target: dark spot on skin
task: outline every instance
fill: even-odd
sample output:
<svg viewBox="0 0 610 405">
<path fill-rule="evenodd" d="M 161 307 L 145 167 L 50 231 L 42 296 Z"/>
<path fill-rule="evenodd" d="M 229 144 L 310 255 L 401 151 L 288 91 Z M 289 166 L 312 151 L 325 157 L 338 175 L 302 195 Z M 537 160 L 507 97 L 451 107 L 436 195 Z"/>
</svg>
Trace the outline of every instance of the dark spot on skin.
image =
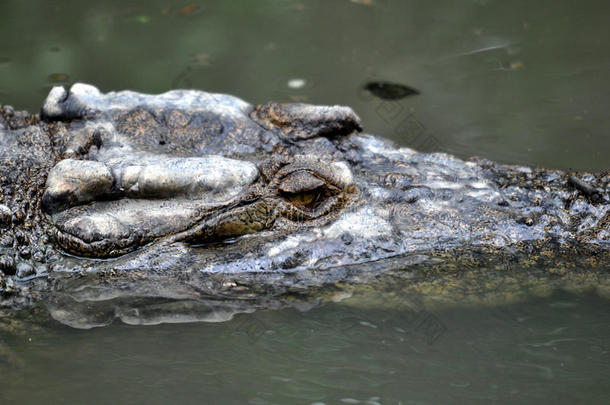
<svg viewBox="0 0 610 405">
<path fill-rule="evenodd" d="M 429 189 L 424 188 L 420 187 L 414 187 L 407 190 L 399 201 L 403 201 L 408 204 L 412 204 L 429 194 Z"/>
<path fill-rule="evenodd" d="M 365 85 L 363 89 L 367 90 L 379 98 L 386 100 L 398 100 L 406 97 L 420 94 L 419 90 L 400 84 L 381 81 L 376 82 L 370 82 Z"/>
<path fill-rule="evenodd" d="M 11 219 L 13 224 L 16 225 L 20 224 L 23 222 L 25 215 L 26 214 L 22 211 L 20 210 L 13 214 Z"/>
<path fill-rule="evenodd" d="M 517 220 L 517 223 L 524 224 L 527 226 L 531 226 L 534 225 L 535 222 L 533 218 L 529 217 L 522 217 Z"/>
<path fill-rule="evenodd" d="M 27 259 L 29 259 L 31 256 L 31 249 L 27 246 L 22 246 L 19 250 L 19 254 L 22 258 Z"/>
<path fill-rule="evenodd" d="M 345 245 L 349 245 L 352 243 L 353 239 L 352 235 L 348 233 L 344 233 L 341 237 L 341 239 Z"/>
<path fill-rule="evenodd" d="M 22 231 L 20 230 L 15 233 L 15 237 L 20 245 L 25 245 L 29 244 L 29 241 L 27 235 Z"/>
<path fill-rule="evenodd" d="M 280 265 L 280 267 L 284 269 L 291 269 L 299 266 L 307 256 L 304 252 L 300 251 L 298 251 L 293 254 L 287 258 Z"/>
<path fill-rule="evenodd" d="M 4 255 L 0 257 L 0 271 L 7 275 L 14 275 L 16 272 L 16 265 L 13 257 L 6 255 Z"/>
</svg>

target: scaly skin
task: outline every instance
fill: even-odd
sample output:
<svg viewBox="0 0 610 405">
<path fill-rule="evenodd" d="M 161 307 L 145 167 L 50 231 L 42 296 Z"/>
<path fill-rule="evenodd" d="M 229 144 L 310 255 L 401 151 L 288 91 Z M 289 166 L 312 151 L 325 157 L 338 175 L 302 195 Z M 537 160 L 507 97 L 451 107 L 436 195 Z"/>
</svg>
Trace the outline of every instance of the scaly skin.
<svg viewBox="0 0 610 405">
<path fill-rule="evenodd" d="M 223 304 L 229 314 L 265 307 L 293 305 L 304 297 L 330 297 L 355 285 L 368 285 L 377 279 L 414 278 L 410 290 L 429 296 L 459 297 L 479 295 L 486 289 L 513 291 L 532 280 L 544 284 L 559 279 L 575 285 L 607 286 L 610 250 L 609 173 L 572 173 L 502 165 L 482 159 L 463 161 L 445 154 L 422 154 L 407 148 L 397 148 L 381 138 L 361 133 L 360 119 L 349 108 L 270 103 L 254 107 L 234 97 L 193 91 L 173 91 L 156 97 L 127 92 L 102 94 L 92 86 L 76 85 L 69 91 L 54 87 L 44 104 L 39 117 L 4 107 L 0 119 L 1 196 L 0 283 L 4 306 L 21 307 L 42 298 L 62 321 L 79 327 L 64 309 L 79 307 L 73 302 L 104 302 L 110 306 L 126 307 L 177 300 L 195 300 L 207 310 Z M 473 288 L 471 273 L 488 275 L 489 281 Z M 499 282 L 510 274 L 511 283 Z"/>
</svg>

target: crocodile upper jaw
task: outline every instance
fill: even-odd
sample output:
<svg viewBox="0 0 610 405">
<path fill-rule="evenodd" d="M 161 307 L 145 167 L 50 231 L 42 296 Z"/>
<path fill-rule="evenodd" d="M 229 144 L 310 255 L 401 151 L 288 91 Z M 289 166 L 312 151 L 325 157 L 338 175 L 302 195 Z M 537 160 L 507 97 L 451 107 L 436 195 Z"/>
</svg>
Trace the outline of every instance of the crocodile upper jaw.
<svg viewBox="0 0 610 405">
<path fill-rule="evenodd" d="M 65 159 L 57 163 L 48 176 L 42 200 L 43 209 L 50 215 L 58 230 L 56 237 L 58 243 L 68 252 L 83 256 L 98 257 L 116 256 L 134 249 L 139 245 L 189 228 L 211 213 L 236 203 L 260 175 L 254 163 L 215 156 L 180 158 L 158 155 L 129 153 L 101 161 Z"/>
</svg>

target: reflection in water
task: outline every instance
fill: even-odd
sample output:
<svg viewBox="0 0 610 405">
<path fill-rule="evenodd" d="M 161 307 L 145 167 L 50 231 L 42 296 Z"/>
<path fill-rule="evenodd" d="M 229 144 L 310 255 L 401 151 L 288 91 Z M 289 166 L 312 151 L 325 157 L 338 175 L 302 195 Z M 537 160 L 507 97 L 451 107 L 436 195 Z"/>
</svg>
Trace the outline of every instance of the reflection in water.
<svg viewBox="0 0 610 405">
<path fill-rule="evenodd" d="M 59 293 L 53 295 L 45 304 L 51 316 L 56 320 L 70 327 L 81 329 L 87 329 L 110 325 L 116 318 L 129 325 L 154 325 L 165 323 L 216 322 L 224 322 L 232 319 L 235 314 L 254 312 L 255 307 L 244 302 L 234 301 L 236 302 L 212 300 L 204 301 L 163 299 L 158 297 L 121 299 L 119 298 L 101 301 L 77 301 L 71 295 Z"/>
<path fill-rule="evenodd" d="M 56 273 L 51 275 L 52 286 L 43 301 L 52 318 L 66 325 L 81 329 L 107 326 L 117 320 L 130 325 L 153 325 L 166 323 L 215 322 L 231 321 L 235 315 L 264 310 L 279 310 L 294 309 L 306 311 L 331 302 L 349 301 L 362 308 L 375 308 L 402 312 L 403 323 L 415 325 L 418 331 L 424 333 L 426 340 L 433 341 L 443 334 L 447 327 L 432 314 L 440 310 L 485 306 L 500 307 L 524 302 L 534 297 L 548 297 L 560 289 L 577 294 L 597 294 L 610 298 L 610 276 L 603 267 L 575 270 L 573 260 L 555 258 L 554 265 L 547 268 L 526 266 L 529 257 L 513 255 L 506 257 L 499 254 L 493 258 L 476 260 L 474 255 L 454 260 L 419 262 L 415 255 L 328 269 L 323 271 L 306 269 L 278 274 L 239 273 L 225 274 L 194 272 L 170 272 L 157 275 L 127 271 L 111 270 L 110 276 L 101 271 L 84 274 Z M 473 259 L 477 266 L 468 265 Z"/>
<path fill-rule="evenodd" d="M 269 404 L 318 403 L 333 404 L 366 402 L 372 398 L 382 404 L 486 403 L 605 403 L 608 393 L 610 340 L 609 301 L 594 294 L 574 294 L 556 290 L 549 295 L 500 306 L 447 307 L 427 312 L 445 326 L 438 339 L 430 339 L 408 307 L 374 306 L 370 300 L 382 302 L 383 294 L 356 295 L 339 303 L 328 303 L 305 312 L 292 309 L 239 314 L 228 322 L 179 324 L 138 327 L 116 323 L 108 327 L 82 331 L 50 324 L 43 333 L 31 332 L 21 338 L 5 338 L 8 348 L 20 358 L 22 368 L 12 371 L 0 394 L 5 403 L 40 403 L 51 396 L 73 403 L 143 402 L 148 403 L 199 403 L 207 401 L 226 404 L 255 403 Z"/>
</svg>

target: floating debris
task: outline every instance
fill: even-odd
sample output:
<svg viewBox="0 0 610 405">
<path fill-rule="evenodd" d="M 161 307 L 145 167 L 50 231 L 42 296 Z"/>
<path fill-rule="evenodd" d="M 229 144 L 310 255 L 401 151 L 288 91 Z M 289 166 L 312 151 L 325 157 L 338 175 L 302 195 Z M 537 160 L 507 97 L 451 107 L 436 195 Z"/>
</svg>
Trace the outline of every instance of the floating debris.
<svg viewBox="0 0 610 405">
<path fill-rule="evenodd" d="M 509 67 L 510 70 L 516 70 L 521 69 L 525 67 L 524 63 L 521 61 L 513 61 L 515 62 L 510 62 Z"/>
<path fill-rule="evenodd" d="M 196 66 L 209 66 L 210 64 L 210 55 L 206 53 L 197 53 L 192 56 L 193 64 Z"/>
<path fill-rule="evenodd" d="M 49 50 L 52 52 L 60 52 L 61 50 L 59 46 L 52 46 Z"/>
<path fill-rule="evenodd" d="M 369 6 L 373 4 L 373 0 L 349 0 L 353 3 L 358 4 L 365 5 Z"/>
<path fill-rule="evenodd" d="M 370 91 L 374 95 L 382 99 L 391 100 L 396 100 L 411 96 L 420 94 L 419 90 L 400 84 L 380 81 L 378 82 L 370 82 L 365 85 L 363 89 Z"/>
<path fill-rule="evenodd" d="M 53 73 L 48 76 L 48 80 L 54 83 L 64 83 L 68 81 L 70 76 L 68 74 L 62 73 Z"/>
<path fill-rule="evenodd" d="M 513 71 L 517 70 L 522 69 L 526 66 L 525 65 L 523 61 L 514 61 L 496 60 L 497 66 L 494 70 L 509 71 Z"/>
<path fill-rule="evenodd" d="M 0 64 L 5 64 L 11 62 L 11 59 L 7 57 L 4 57 L 0 56 Z"/>
<path fill-rule="evenodd" d="M 300 89 L 305 87 L 307 83 L 308 82 L 304 79 L 300 78 L 296 78 L 288 80 L 287 85 L 289 88 L 294 89 Z"/>
<path fill-rule="evenodd" d="M 195 4 L 190 4 L 180 9 L 177 13 L 179 15 L 188 15 L 193 13 L 199 10 L 199 6 Z"/>
</svg>

